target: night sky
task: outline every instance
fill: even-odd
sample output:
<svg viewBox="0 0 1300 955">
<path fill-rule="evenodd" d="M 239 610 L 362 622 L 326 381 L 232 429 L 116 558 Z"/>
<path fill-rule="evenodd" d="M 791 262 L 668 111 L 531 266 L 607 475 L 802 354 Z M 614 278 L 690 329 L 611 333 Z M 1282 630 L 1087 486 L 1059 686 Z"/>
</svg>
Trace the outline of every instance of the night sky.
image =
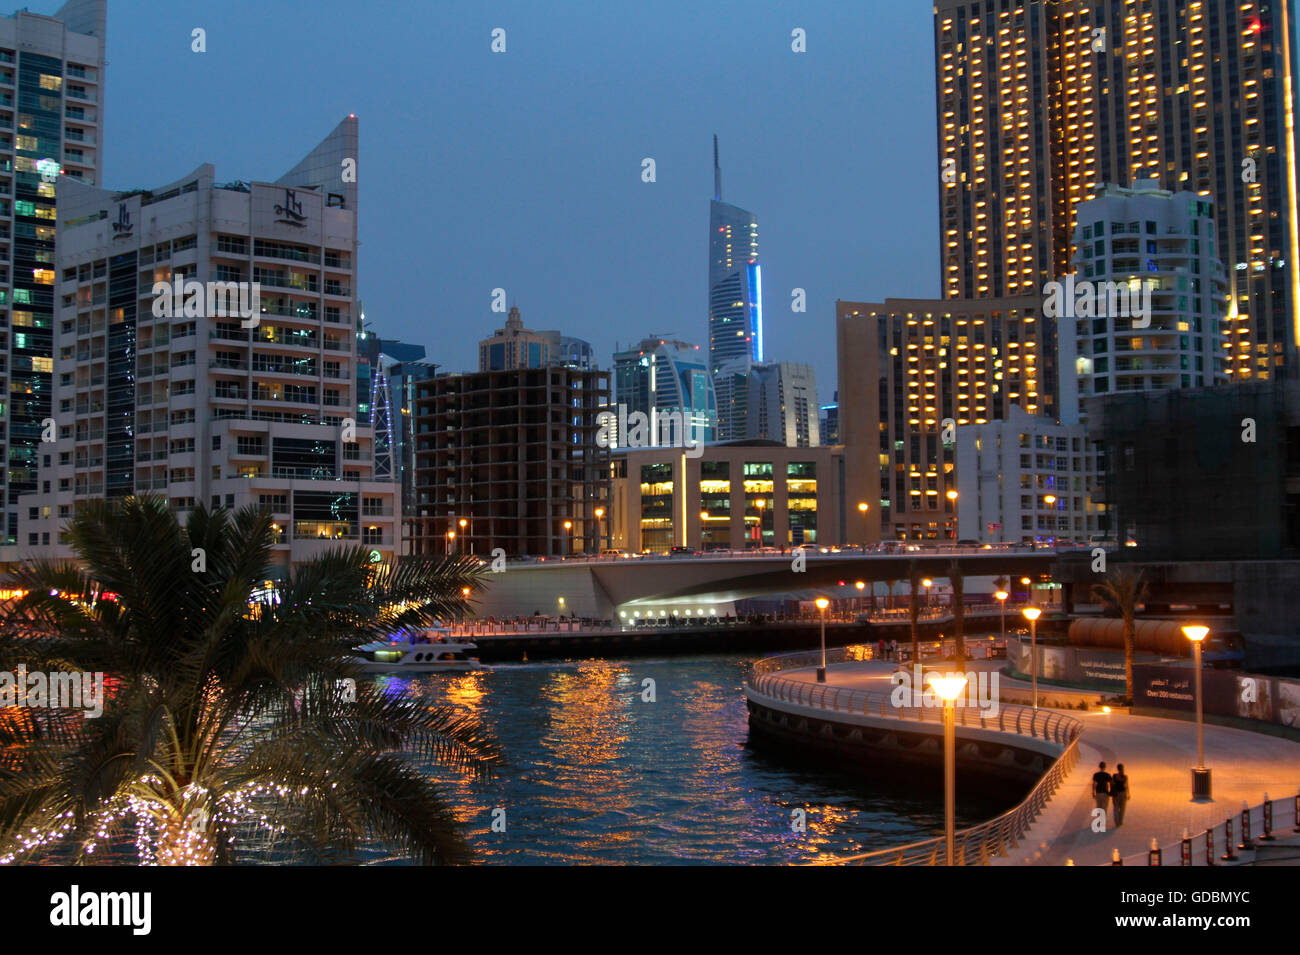
<svg viewBox="0 0 1300 955">
<path fill-rule="evenodd" d="M 705 346 L 708 203 L 712 193 L 712 133 L 720 135 L 724 199 L 758 214 L 763 267 L 766 357 L 814 364 L 823 403 L 835 388 L 834 300 L 938 295 L 932 10 L 930 3 L 621 2 L 555 3 L 417 2 L 112 0 L 109 10 L 105 174 L 107 188 L 151 187 L 175 180 L 203 162 L 215 163 L 218 181 L 278 178 L 352 111 L 361 119 L 359 288 L 373 332 L 423 344 L 445 371 L 476 367 L 476 341 L 504 323 L 490 308 L 491 289 L 503 286 L 530 328 L 556 328 L 591 341 L 606 368 L 616 345 L 667 332 Z M 795 286 L 807 289 L 807 314 L 792 314 L 789 295 Z M 206 29 L 207 53 L 191 52 L 191 29 Z M 506 53 L 490 53 L 491 30 L 506 29 Z M 656 159 L 657 183 L 641 182 L 642 158 Z M 806 30 L 807 53 L 791 52 L 791 30 Z M 59 5 L 47 0 L 30 8 L 52 14 Z"/>
</svg>

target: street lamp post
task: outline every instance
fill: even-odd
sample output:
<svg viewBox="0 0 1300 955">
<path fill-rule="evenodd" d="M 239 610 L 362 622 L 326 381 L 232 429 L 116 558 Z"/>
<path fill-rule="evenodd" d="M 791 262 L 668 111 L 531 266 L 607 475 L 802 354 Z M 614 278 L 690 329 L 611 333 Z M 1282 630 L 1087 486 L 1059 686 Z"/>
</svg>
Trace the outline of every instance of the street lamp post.
<svg viewBox="0 0 1300 955">
<path fill-rule="evenodd" d="M 866 547 L 868 535 L 867 521 L 866 520 L 869 508 L 869 505 L 865 502 L 859 502 L 858 509 L 864 520 L 863 530 L 864 530 L 863 544 L 862 544 L 864 551 Z"/>
<path fill-rule="evenodd" d="M 446 535 L 447 539 L 447 544 L 446 551 L 449 557 L 453 553 L 454 543 L 456 536 L 456 532 L 453 530 L 449 530 Z"/>
<path fill-rule="evenodd" d="M 817 682 L 822 683 L 826 683 L 826 655 L 825 632 L 825 624 L 826 610 L 829 604 L 829 600 L 823 596 L 816 599 L 815 604 L 820 611 L 821 647 L 821 664 L 817 671 Z"/>
<path fill-rule="evenodd" d="M 925 606 L 927 610 L 931 609 L 931 589 L 933 582 L 930 578 L 926 578 L 922 580 L 922 584 L 926 589 L 926 597 Z"/>
<path fill-rule="evenodd" d="M 1023 611 L 1024 616 L 1030 621 L 1031 629 L 1031 675 L 1033 691 L 1033 702 L 1034 710 L 1038 708 L 1037 674 L 1036 637 L 1036 623 L 1041 614 L 1041 609 L 1036 607 L 1026 607 Z"/>
<path fill-rule="evenodd" d="M 1047 528 L 1051 533 L 1048 541 L 1055 542 L 1056 520 L 1055 514 L 1049 514 Z M 1053 494 L 1044 495 L 1043 501 L 1049 511 L 1053 510 L 1057 499 Z"/>
<path fill-rule="evenodd" d="M 461 548 L 463 552 L 465 534 L 468 523 L 468 519 L 461 518 L 458 523 L 459 524 L 462 541 Z"/>
<path fill-rule="evenodd" d="M 763 546 L 763 519 L 765 504 L 765 499 L 760 497 L 754 502 L 758 512 L 757 539 L 760 551 Z"/>
<path fill-rule="evenodd" d="M 705 536 L 708 532 L 706 524 L 709 518 L 709 512 L 705 510 L 700 511 L 701 525 L 701 533 L 700 537 L 701 543 L 701 551 L 708 550 L 705 546 Z"/>
<path fill-rule="evenodd" d="M 954 513 L 952 536 L 954 542 L 958 539 L 957 526 L 955 510 L 956 502 L 959 496 L 958 492 L 954 489 L 949 489 L 945 495 Z"/>
<path fill-rule="evenodd" d="M 565 537 L 565 556 L 570 556 L 572 552 L 571 537 L 572 521 L 567 520 L 562 524 L 566 532 Z"/>
<path fill-rule="evenodd" d="M 932 687 L 944 702 L 944 779 L 945 801 L 945 848 L 946 864 L 951 867 L 955 864 L 955 701 L 965 688 L 967 680 L 964 676 L 953 674 L 943 677 L 932 673 L 929 679 Z"/>
<path fill-rule="evenodd" d="M 994 594 L 995 598 L 999 600 L 1001 607 L 1001 634 L 1004 646 L 1006 639 L 1006 601 L 1009 596 L 1008 592 L 1000 590 Z"/>
<path fill-rule="evenodd" d="M 862 593 L 865 588 L 865 581 L 856 581 L 855 586 L 859 593 L 858 604 L 858 611 L 860 612 L 864 609 Z M 873 588 L 873 601 L 874 599 L 874 586 Z"/>
<path fill-rule="evenodd" d="M 1202 678 L 1202 644 L 1209 631 L 1208 627 L 1200 625 L 1188 625 L 1181 628 L 1185 636 L 1192 641 L 1194 650 L 1195 690 L 1197 731 L 1197 767 L 1192 771 L 1193 785 L 1192 799 L 1211 799 L 1211 774 L 1204 764 Z"/>
<path fill-rule="evenodd" d="M 594 514 L 597 520 L 597 546 L 600 547 L 601 527 L 602 527 L 605 510 L 603 507 L 598 507 L 594 510 Z M 610 546 L 608 531 L 605 536 L 605 541 L 604 548 L 609 550 Z"/>
</svg>

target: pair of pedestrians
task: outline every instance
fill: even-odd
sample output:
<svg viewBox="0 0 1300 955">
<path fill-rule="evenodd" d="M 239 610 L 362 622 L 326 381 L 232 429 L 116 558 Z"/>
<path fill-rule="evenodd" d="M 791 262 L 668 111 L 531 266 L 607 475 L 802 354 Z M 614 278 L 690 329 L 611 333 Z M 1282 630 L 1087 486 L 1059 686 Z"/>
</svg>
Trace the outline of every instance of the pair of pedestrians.
<svg viewBox="0 0 1300 955">
<path fill-rule="evenodd" d="M 1122 824 L 1130 792 L 1128 778 L 1124 771 L 1123 763 L 1118 764 L 1114 774 L 1106 772 L 1106 762 L 1099 762 L 1099 770 L 1093 774 L 1092 791 L 1098 808 L 1105 812 L 1109 803 L 1113 804 L 1114 824 L 1117 828 Z"/>
</svg>

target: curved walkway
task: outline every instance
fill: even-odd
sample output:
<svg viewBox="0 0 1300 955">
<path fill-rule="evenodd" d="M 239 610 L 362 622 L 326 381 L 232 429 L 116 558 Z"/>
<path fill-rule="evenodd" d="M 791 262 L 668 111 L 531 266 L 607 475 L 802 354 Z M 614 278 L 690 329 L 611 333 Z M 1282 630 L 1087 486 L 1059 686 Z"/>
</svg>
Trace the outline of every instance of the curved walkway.
<svg viewBox="0 0 1300 955">
<path fill-rule="evenodd" d="M 1127 865 L 1143 859 L 1153 837 L 1165 848 L 1181 839 L 1185 828 L 1193 837 L 1233 815 L 1236 826 L 1244 803 L 1255 806 L 1268 794 L 1273 800 L 1292 800 L 1300 786 L 1300 743 L 1268 735 L 1213 725 L 1204 726 L 1205 760 L 1213 775 L 1213 801 L 1192 802 L 1190 769 L 1196 762 L 1196 725 L 1191 721 L 1132 716 L 1125 711 L 1059 710 L 1084 721 L 1079 760 L 1012 854 L 992 864 L 1108 864 L 1116 848 Z M 1112 813 L 1107 813 L 1105 832 L 1092 831 L 1094 802 L 1090 792 L 1092 774 L 1103 759 L 1110 770 L 1123 761 L 1132 792 L 1122 827 L 1114 827 Z M 827 671 L 827 685 L 880 693 L 889 693 L 893 663 L 869 661 L 831 664 Z M 1028 687 L 1023 682 L 1000 679 L 1000 689 L 1014 687 L 1007 695 L 1020 701 Z M 786 679 L 816 682 L 814 669 L 781 671 Z M 966 670 L 996 670 L 998 662 L 970 661 Z M 1040 687 L 1040 698 L 1065 695 Z M 1292 823 L 1290 807 L 1278 817 Z M 1098 695 L 1079 692 L 1078 696 L 1096 699 Z M 958 776 L 956 797 L 961 798 L 961 782 Z M 1165 858 L 1165 864 L 1178 864 L 1176 859 Z"/>
</svg>

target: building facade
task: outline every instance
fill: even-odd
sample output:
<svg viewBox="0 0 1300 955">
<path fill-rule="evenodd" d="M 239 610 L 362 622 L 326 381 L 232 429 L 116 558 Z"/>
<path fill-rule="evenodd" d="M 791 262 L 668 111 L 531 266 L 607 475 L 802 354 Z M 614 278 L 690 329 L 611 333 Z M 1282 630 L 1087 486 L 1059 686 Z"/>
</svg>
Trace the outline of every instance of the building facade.
<svg viewBox="0 0 1300 955">
<path fill-rule="evenodd" d="M 791 447 L 817 446 L 821 444 L 815 372 L 811 365 L 786 362 L 760 362 L 751 365 L 746 383 L 747 397 L 744 413 L 743 437 L 747 440 L 775 440 Z"/>
<path fill-rule="evenodd" d="M 552 556 L 597 550 L 601 523 L 608 505 L 609 448 L 598 443 L 598 416 L 610 401 L 609 372 L 554 366 L 436 376 L 415 383 L 416 520 L 412 524 L 411 551 L 418 553 L 472 553 L 487 557 L 499 548 L 508 556 Z"/>
<path fill-rule="evenodd" d="M 738 436 L 733 425 L 737 374 L 747 372 L 747 362 L 763 360 L 761 265 L 759 259 L 757 218 L 753 213 L 722 201 L 717 136 L 714 140 L 715 191 L 710 207 L 709 268 L 708 278 L 709 368 L 714 377 L 719 410 L 719 439 L 726 440 Z"/>
<path fill-rule="evenodd" d="M 1148 180 L 1131 189 L 1107 185 L 1096 197 L 1078 206 L 1072 281 L 1061 283 L 1058 317 L 1061 329 L 1070 329 L 1068 311 L 1075 314 L 1075 335 L 1061 334 L 1062 368 L 1074 367 L 1076 375 L 1062 375 L 1062 391 L 1077 385 L 1079 397 L 1129 391 L 1148 391 L 1207 386 L 1227 381 L 1228 328 L 1245 330 L 1226 320 L 1226 276 L 1219 260 L 1216 222 L 1211 201 L 1191 192 L 1169 193 Z"/>
<path fill-rule="evenodd" d="M 1056 321 L 1042 315 L 1039 296 L 978 300 L 887 300 L 883 303 L 837 302 L 837 358 L 840 436 L 844 447 L 846 496 L 852 508 L 867 504 L 861 518 L 853 517 L 852 543 L 889 539 L 931 541 L 957 538 L 956 434 L 959 426 L 1006 420 L 1017 405 L 1029 414 L 1054 418 L 1059 412 Z"/>
<path fill-rule="evenodd" d="M 618 450 L 611 463 L 613 489 L 609 547 L 634 552 L 666 552 L 673 546 L 684 546 L 699 550 L 741 550 L 801 545 L 833 546 L 843 543 L 842 455 L 837 448 L 792 448 L 773 442 L 755 441 L 708 445 L 700 457 L 692 457 L 677 449 L 662 448 Z"/>
<path fill-rule="evenodd" d="M 107 0 L 70 0 L 51 17 L 23 11 L 0 19 L 0 249 L 4 264 L 0 266 L 0 443 L 2 507 L 0 511 L 0 564 L 16 561 L 27 538 L 19 533 L 19 496 L 38 492 L 44 423 L 52 414 L 55 304 L 55 266 L 56 187 L 61 178 L 97 186 L 101 175 Z"/>
<path fill-rule="evenodd" d="M 479 371 L 509 370 L 519 368 L 544 368 L 552 363 L 551 349 L 554 342 L 551 333 L 526 329 L 523 324 L 519 308 L 511 306 L 504 328 L 496 330 L 494 335 L 479 342 Z"/>
<path fill-rule="evenodd" d="M 942 289 L 946 299 L 1038 294 L 1046 283 L 1070 273 L 1077 206 L 1094 196 L 1099 183 L 1130 185 L 1154 177 L 1165 189 L 1193 192 L 1215 205 L 1219 258 L 1226 264 L 1229 341 L 1224 368 L 1232 378 L 1268 378 L 1296 365 L 1300 248 L 1297 185 L 1293 29 L 1294 3 L 1178 0 L 1158 4 L 1097 2 L 1093 0 L 935 0 L 935 23 Z"/>
<path fill-rule="evenodd" d="M 40 491 L 20 500 L 20 549 L 27 555 L 70 557 L 59 530 L 83 501 L 143 494 L 164 495 L 181 519 L 199 502 L 215 507 L 263 506 L 276 518 L 273 560 L 279 572 L 342 542 L 367 546 L 382 560 L 395 554 L 395 479 L 376 477 L 372 433 L 357 421 L 356 186 L 339 182 L 340 161 L 357 155 L 357 121 L 349 116 L 290 174 L 275 182 L 216 184 L 211 164 L 156 190 L 116 193 L 65 180 L 59 186 L 61 226 L 57 263 L 53 410 L 48 441 L 41 445 Z M 313 170 L 329 177 L 312 181 Z"/>
<path fill-rule="evenodd" d="M 1086 543 L 1105 534 L 1104 506 L 1092 499 L 1098 476 L 1098 452 L 1081 423 L 1061 424 L 1044 417 L 1027 414 L 1017 406 L 1011 406 L 1007 419 L 963 426 L 956 429 L 956 455 L 958 539 L 990 543 Z"/>
<path fill-rule="evenodd" d="M 649 417 L 652 411 L 681 416 L 685 433 L 695 445 L 714 440 L 717 409 L 712 377 L 707 362 L 698 345 L 667 339 L 646 338 L 634 347 L 618 351 L 614 355 L 615 400 L 624 414 L 638 412 Z M 618 435 L 618 444 L 625 444 L 626 435 Z"/>
<path fill-rule="evenodd" d="M 1107 505 L 1108 536 L 1135 549 L 1135 558 L 1158 561 L 1259 561 L 1300 556 L 1300 384 L 1276 379 L 1268 381 L 1235 382 L 1208 388 L 1108 395 L 1086 401 L 1088 435 L 1103 450 L 1099 463 L 1101 494 Z M 1285 585 L 1270 578 L 1259 594 L 1260 606 L 1277 598 L 1266 593 Z M 1287 622 L 1286 639 L 1294 641 L 1294 624 Z M 1206 467 L 1213 463 L 1213 477 L 1206 478 Z"/>
<path fill-rule="evenodd" d="M 376 470 L 378 474 L 383 445 L 388 447 L 387 463 L 399 488 L 397 507 L 401 542 L 410 540 L 409 523 L 416 514 L 414 411 L 415 384 L 436 374 L 437 365 L 423 360 L 426 354 L 425 346 L 384 339 L 373 333 L 364 331 L 359 334 L 359 359 L 370 372 L 359 385 L 359 395 L 371 395 L 364 417 L 359 404 L 358 421 L 370 424 L 375 436 Z"/>
</svg>

